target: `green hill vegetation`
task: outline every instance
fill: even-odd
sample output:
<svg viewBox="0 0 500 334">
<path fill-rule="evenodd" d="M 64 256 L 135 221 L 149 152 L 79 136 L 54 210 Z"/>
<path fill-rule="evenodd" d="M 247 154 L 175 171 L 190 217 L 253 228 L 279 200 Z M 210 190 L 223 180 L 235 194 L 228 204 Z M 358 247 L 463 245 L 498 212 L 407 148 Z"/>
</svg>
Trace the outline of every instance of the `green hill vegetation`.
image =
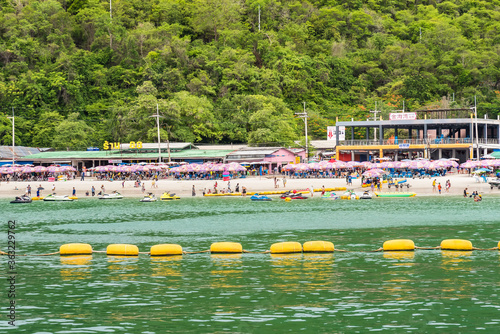
<svg viewBox="0 0 500 334">
<path fill-rule="evenodd" d="M 155 118 L 151 118 L 157 107 L 161 115 L 161 137 L 176 141 L 215 143 L 246 143 L 264 145 L 286 145 L 303 138 L 303 121 L 294 114 L 302 111 L 304 100 L 309 114 L 309 135 L 316 139 L 326 139 L 326 126 L 334 124 L 336 117 L 343 120 L 368 118 L 376 103 L 385 112 L 401 109 L 404 100 L 406 110 L 446 107 L 470 107 L 476 94 L 480 118 L 487 113 L 490 118 L 496 118 L 500 105 L 500 0 L 459 0 L 439 1 L 367 0 L 280 0 L 116 0 L 110 1 L 89 0 L 0 0 L 0 144 L 11 144 L 11 123 L 7 118 L 14 110 L 16 117 L 16 145 L 78 149 L 90 146 L 102 146 L 102 142 L 156 141 Z"/>
</svg>

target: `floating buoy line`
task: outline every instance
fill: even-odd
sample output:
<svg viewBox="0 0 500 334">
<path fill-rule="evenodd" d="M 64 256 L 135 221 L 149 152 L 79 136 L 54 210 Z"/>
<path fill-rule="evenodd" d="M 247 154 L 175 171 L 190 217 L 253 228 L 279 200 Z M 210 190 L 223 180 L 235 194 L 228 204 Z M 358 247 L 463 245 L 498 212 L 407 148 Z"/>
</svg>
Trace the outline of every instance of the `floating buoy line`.
<svg viewBox="0 0 500 334">
<path fill-rule="evenodd" d="M 324 253 L 344 252 L 389 252 L 427 250 L 474 251 L 500 250 L 500 241 L 496 247 L 482 249 L 473 247 L 472 242 L 468 240 L 458 239 L 449 239 L 443 240 L 439 246 L 433 247 L 417 247 L 412 240 L 406 239 L 396 239 L 385 241 L 382 247 L 374 250 L 358 250 L 354 251 L 335 249 L 334 244 L 328 241 L 309 241 L 302 244 L 298 242 L 281 242 L 272 244 L 269 250 L 259 252 L 245 251 L 240 243 L 232 242 L 217 242 L 212 244 L 208 250 L 189 252 L 183 251 L 182 246 L 177 244 L 160 244 L 152 246 L 149 252 L 139 252 L 139 248 L 135 245 L 129 244 L 112 244 L 108 245 L 105 251 L 95 251 L 90 244 L 82 243 L 75 243 L 65 244 L 61 246 L 58 252 L 43 254 L 26 254 L 20 255 L 16 254 L 15 256 L 47 256 L 59 254 L 61 256 L 90 255 L 94 253 L 104 253 L 109 256 L 139 256 L 139 254 L 145 254 L 152 257 L 175 256 L 189 254 L 211 253 L 212 254 L 241 254 L 245 253 L 266 254 Z M 12 256 L 12 254 L 7 253 L 0 250 L 0 255 Z"/>
</svg>

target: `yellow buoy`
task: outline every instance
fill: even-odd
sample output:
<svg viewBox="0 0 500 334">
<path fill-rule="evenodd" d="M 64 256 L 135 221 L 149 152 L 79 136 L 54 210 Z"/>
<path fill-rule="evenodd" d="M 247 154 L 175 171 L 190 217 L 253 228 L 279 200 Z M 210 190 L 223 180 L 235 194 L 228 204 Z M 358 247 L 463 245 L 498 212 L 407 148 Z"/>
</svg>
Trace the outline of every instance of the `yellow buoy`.
<svg viewBox="0 0 500 334">
<path fill-rule="evenodd" d="M 213 243 L 210 248 L 210 252 L 213 253 L 242 253 L 243 251 L 242 245 L 240 243 L 230 242 L 216 242 L 218 243 Z"/>
<path fill-rule="evenodd" d="M 290 197 L 286 197 L 285 200 L 286 202 L 290 202 L 291 200 L 291 198 Z"/>
<path fill-rule="evenodd" d="M 302 245 L 298 242 L 283 242 L 279 243 L 272 244 L 270 250 L 271 254 L 275 254 L 294 253 L 298 253 L 302 252 Z"/>
<path fill-rule="evenodd" d="M 107 247 L 106 251 L 107 255 L 113 255 L 132 256 L 138 256 L 139 251 L 137 246 L 136 245 L 126 244 L 112 244 Z"/>
<path fill-rule="evenodd" d="M 42 200 L 45 198 L 43 197 L 39 196 L 41 197 L 36 196 L 31 198 L 33 199 L 32 200 L 34 201 L 38 200 Z"/>
<path fill-rule="evenodd" d="M 158 244 L 160 245 L 155 245 L 151 247 L 150 251 L 150 255 L 153 256 L 165 256 L 182 255 L 183 253 L 182 248 L 180 245 L 174 244 Z"/>
<path fill-rule="evenodd" d="M 389 240 L 384 242 L 383 246 L 383 250 L 386 251 L 414 251 L 415 249 L 415 245 L 413 241 L 408 239 L 396 239 L 394 240 Z"/>
<path fill-rule="evenodd" d="M 60 255 L 85 255 L 92 254 L 93 251 L 91 245 L 82 243 L 72 243 L 70 244 L 65 244 L 60 246 Z"/>
<path fill-rule="evenodd" d="M 471 241 L 467 240 L 459 239 L 446 239 L 441 242 L 441 249 L 446 250 L 453 250 L 472 251 L 473 247 Z"/>
<path fill-rule="evenodd" d="M 500 251 L 500 240 L 497 246 L 497 247 Z"/>
<path fill-rule="evenodd" d="M 303 244 L 303 251 L 306 252 L 313 252 L 317 253 L 326 252 L 334 252 L 334 245 L 332 242 L 324 241 L 309 241 Z"/>
<path fill-rule="evenodd" d="M 76 200 L 79 198 L 76 196 L 69 196 L 68 198 L 71 199 Z"/>
</svg>

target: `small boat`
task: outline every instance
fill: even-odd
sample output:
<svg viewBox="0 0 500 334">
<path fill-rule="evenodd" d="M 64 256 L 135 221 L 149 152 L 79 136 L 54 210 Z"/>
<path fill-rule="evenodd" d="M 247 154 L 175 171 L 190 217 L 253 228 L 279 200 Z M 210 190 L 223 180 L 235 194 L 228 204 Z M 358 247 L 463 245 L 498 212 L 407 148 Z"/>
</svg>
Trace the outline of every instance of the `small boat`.
<svg viewBox="0 0 500 334">
<path fill-rule="evenodd" d="M 279 197 L 282 199 L 290 198 L 291 199 L 305 199 L 309 198 L 303 193 L 299 192 L 291 193 L 293 192 L 288 192 L 283 194 Z"/>
<path fill-rule="evenodd" d="M 32 200 L 29 196 L 25 195 L 20 195 L 22 196 L 16 196 L 14 200 L 9 203 L 31 203 L 32 201 Z"/>
<path fill-rule="evenodd" d="M 416 193 L 412 192 L 391 192 L 381 193 L 375 192 L 375 195 L 378 197 L 415 197 L 416 195 Z"/>
<path fill-rule="evenodd" d="M 156 202 L 157 200 L 156 196 L 154 194 L 150 193 L 150 194 L 144 196 L 140 201 L 141 202 Z"/>
<path fill-rule="evenodd" d="M 361 199 L 372 199 L 372 195 L 367 191 L 364 191 L 362 195 L 358 197 Z"/>
<path fill-rule="evenodd" d="M 48 194 L 50 195 L 45 196 L 43 200 L 44 201 L 73 201 L 73 199 L 69 198 L 70 197 L 66 195 L 62 196 L 58 196 L 53 194 Z"/>
<path fill-rule="evenodd" d="M 181 198 L 173 193 L 165 192 L 165 194 L 164 192 L 160 198 L 161 201 L 178 200 Z"/>
<path fill-rule="evenodd" d="M 271 201 L 273 200 L 269 197 L 264 195 L 260 195 L 257 193 L 253 195 L 249 198 L 253 201 Z"/>
<path fill-rule="evenodd" d="M 97 198 L 101 199 L 123 199 L 123 197 L 120 193 L 116 192 L 112 192 L 114 193 L 108 194 L 104 193 Z"/>
<path fill-rule="evenodd" d="M 337 200 L 341 198 L 333 192 L 326 192 L 325 194 L 321 196 L 321 199 L 332 200 Z"/>
</svg>

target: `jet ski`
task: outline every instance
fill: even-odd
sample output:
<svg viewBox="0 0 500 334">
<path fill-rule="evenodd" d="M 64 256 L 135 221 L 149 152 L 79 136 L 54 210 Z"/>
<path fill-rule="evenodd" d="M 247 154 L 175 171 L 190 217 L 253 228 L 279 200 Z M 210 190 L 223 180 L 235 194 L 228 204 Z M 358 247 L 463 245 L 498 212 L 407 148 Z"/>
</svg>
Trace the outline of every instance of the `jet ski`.
<svg viewBox="0 0 500 334">
<path fill-rule="evenodd" d="M 150 194 L 144 196 L 140 201 L 141 202 L 156 202 L 157 200 L 156 196 L 154 194 L 150 193 Z"/>
<path fill-rule="evenodd" d="M 366 191 L 360 196 L 358 197 L 361 199 L 372 199 L 372 195 L 367 191 Z"/>
<path fill-rule="evenodd" d="M 97 198 L 101 199 L 123 199 L 123 197 L 120 193 L 116 192 L 112 192 L 114 193 L 108 194 L 104 193 Z"/>
<path fill-rule="evenodd" d="M 332 192 L 326 192 L 325 194 L 321 196 L 321 199 L 332 200 L 336 200 L 340 199 L 340 196 L 336 195 L 336 193 Z"/>
<path fill-rule="evenodd" d="M 304 194 L 300 192 L 286 192 L 279 197 L 282 199 L 290 198 L 293 199 L 307 199 L 308 197 Z"/>
<path fill-rule="evenodd" d="M 271 201 L 273 200 L 269 197 L 264 195 L 260 195 L 257 193 L 253 195 L 249 198 L 253 201 Z"/>
<path fill-rule="evenodd" d="M 16 196 L 14 200 L 9 203 L 31 203 L 32 201 L 32 200 L 29 196 L 25 195 L 20 195 L 22 196 Z"/>
<path fill-rule="evenodd" d="M 175 194 L 175 193 L 164 192 L 162 196 L 160 198 L 161 201 L 178 200 L 180 199 L 180 197 L 176 195 Z"/>
<path fill-rule="evenodd" d="M 66 195 L 62 196 L 58 196 L 53 194 L 49 194 L 42 200 L 45 201 L 73 201 L 73 199 L 69 198 L 70 197 Z"/>
</svg>

